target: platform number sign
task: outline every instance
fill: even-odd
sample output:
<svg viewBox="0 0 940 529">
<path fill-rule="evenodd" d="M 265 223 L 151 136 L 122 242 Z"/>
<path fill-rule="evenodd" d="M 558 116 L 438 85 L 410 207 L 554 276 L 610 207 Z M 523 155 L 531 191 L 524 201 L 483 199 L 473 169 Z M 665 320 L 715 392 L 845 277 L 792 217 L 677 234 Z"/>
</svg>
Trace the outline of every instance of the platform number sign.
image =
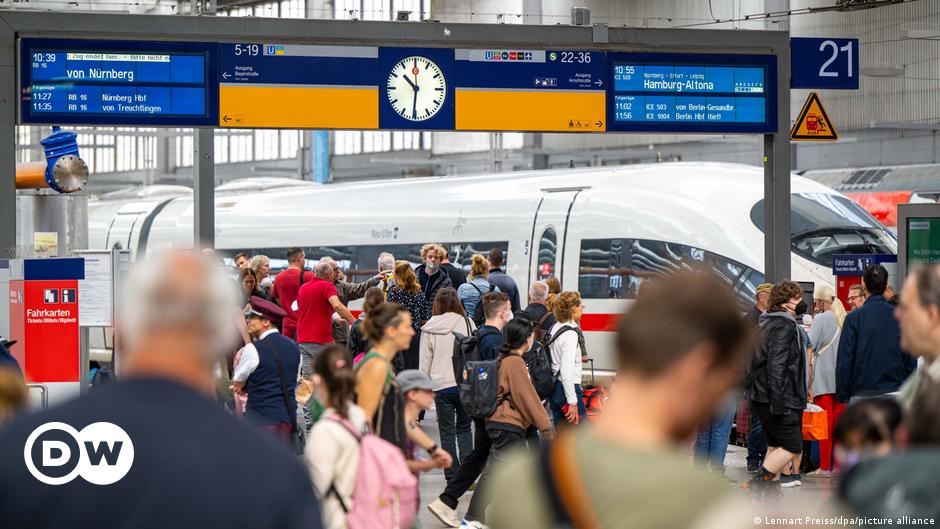
<svg viewBox="0 0 940 529">
<path fill-rule="evenodd" d="M 834 89 L 859 89 L 859 52 L 858 39 L 820 38 L 801 38 L 791 38 L 791 88 Z"/>
</svg>

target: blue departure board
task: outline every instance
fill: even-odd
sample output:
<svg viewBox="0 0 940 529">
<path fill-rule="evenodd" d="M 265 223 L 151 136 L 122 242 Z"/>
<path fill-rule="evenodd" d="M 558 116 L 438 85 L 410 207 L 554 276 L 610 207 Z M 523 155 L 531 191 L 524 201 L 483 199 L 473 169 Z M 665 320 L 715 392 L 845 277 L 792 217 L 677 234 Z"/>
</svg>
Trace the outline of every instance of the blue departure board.
<svg viewBox="0 0 940 529">
<path fill-rule="evenodd" d="M 776 110 L 775 57 L 769 56 L 642 54 L 612 54 L 608 57 L 610 84 L 608 91 L 608 130 L 647 132 L 776 132 Z"/>
<path fill-rule="evenodd" d="M 216 124 L 217 119 L 218 86 L 215 78 L 216 66 L 216 44 L 25 39 L 21 43 L 21 91 L 22 95 L 21 118 L 22 123 L 111 124 L 195 126 Z"/>
</svg>

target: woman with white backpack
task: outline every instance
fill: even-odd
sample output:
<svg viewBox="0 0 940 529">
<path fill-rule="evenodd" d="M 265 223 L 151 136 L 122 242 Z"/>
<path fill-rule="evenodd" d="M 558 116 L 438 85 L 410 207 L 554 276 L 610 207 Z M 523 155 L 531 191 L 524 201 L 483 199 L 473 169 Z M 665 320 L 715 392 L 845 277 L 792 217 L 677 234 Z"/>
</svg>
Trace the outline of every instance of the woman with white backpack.
<svg viewBox="0 0 940 529">
<path fill-rule="evenodd" d="M 824 285 L 816 289 L 814 296 L 816 314 L 809 331 L 809 338 L 814 347 L 810 367 L 811 376 L 810 389 L 814 404 L 826 411 L 829 434 L 828 439 L 819 441 L 820 455 L 820 468 L 808 475 L 818 477 L 829 477 L 832 469 L 832 458 L 833 450 L 832 433 L 839 416 L 844 408 L 844 404 L 837 403 L 835 399 L 836 387 L 836 365 L 839 340 L 846 315 L 846 311 L 842 303 L 835 295 L 831 287 Z"/>
<path fill-rule="evenodd" d="M 308 434 L 305 452 L 305 459 L 323 508 L 324 528 L 329 529 L 347 529 L 346 518 L 342 505 L 351 506 L 360 460 L 359 442 L 353 431 L 361 434 L 367 430 L 366 413 L 354 403 L 355 393 L 355 375 L 345 350 L 336 346 L 329 346 L 323 350 L 314 362 L 312 380 L 316 392 L 327 408 Z"/>
</svg>

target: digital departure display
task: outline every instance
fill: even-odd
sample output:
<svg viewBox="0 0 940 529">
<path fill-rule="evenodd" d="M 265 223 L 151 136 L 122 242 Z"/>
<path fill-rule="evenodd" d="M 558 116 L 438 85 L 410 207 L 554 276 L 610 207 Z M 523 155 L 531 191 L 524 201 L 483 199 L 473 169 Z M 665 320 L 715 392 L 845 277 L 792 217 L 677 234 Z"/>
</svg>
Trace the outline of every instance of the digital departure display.
<svg viewBox="0 0 940 529">
<path fill-rule="evenodd" d="M 706 56 L 610 54 L 611 86 L 608 92 L 608 120 L 612 130 L 687 132 L 775 132 L 774 92 L 772 63 L 774 57 L 756 56 Z"/>
<path fill-rule="evenodd" d="M 94 123 L 149 125 L 174 124 L 212 125 L 217 111 L 217 87 L 214 76 L 215 66 L 215 45 L 172 43 L 130 43 L 83 41 L 56 41 L 24 39 L 22 48 L 24 67 L 22 111 L 23 122 Z"/>
<path fill-rule="evenodd" d="M 940 262 L 940 218 L 907 218 L 907 262 L 908 272 L 917 263 L 935 263 Z"/>
</svg>

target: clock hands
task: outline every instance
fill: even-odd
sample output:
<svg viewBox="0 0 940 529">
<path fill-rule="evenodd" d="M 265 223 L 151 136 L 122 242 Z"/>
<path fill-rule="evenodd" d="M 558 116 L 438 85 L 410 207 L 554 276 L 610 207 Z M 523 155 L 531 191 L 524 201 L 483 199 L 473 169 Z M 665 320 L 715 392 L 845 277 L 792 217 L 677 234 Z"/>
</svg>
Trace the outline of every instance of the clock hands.
<svg viewBox="0 0 940 529">
<path fill-rule="evenodd" d="M 417 78 L 419 71 L 417 64 L 417 59 L 414 59 L 413 67 L 411 71 L 415 78 L 413 83 L 405 75 L 405 80 L 413 87 L 414 91 L 414 96 L 412 112 L 412 119 L 417 119 L 417 98 L 419 87 L 417 83 Z"/>
</svg>

